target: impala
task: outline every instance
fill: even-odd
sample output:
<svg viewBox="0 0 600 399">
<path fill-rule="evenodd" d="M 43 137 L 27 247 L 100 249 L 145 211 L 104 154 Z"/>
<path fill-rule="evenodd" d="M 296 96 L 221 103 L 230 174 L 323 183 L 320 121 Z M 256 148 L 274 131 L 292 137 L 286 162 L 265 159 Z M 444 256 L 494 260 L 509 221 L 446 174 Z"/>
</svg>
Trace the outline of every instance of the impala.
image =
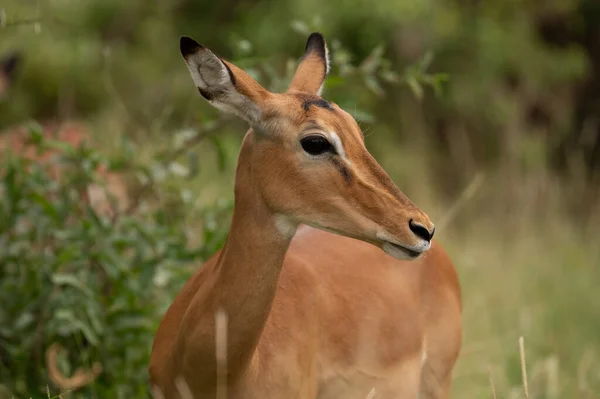
<svg viewBox="0 0 600 399">
<path fill-rule="evenodd" d="M 240 150 L 235 181 L 235 203 L 230 232 L 223 249 L 216 254 L 188 281 L 170 307 L 158 329 L 152 349 L 149 370 L 155 393 L 166 398 L 343 398 L 448 398 L 452 371 L 461 346 L 461 309 L 460 288 L 453 264 L 440 245 L 433 240 L 434 226 L 428 217 L 405 196 L 366 149 L 360 128 L 350 114 L 319 96 L 329 68 L 327 47 L 323 36 L 315 32 L 309 36 L 304 54 L 286 93 L 270 93 L 238 67 L 222 59 L 189 37 L 180 38 L 180 49 L 198 92 L 215 107 L 243 118 L 250 126 Z"/>
</svg>

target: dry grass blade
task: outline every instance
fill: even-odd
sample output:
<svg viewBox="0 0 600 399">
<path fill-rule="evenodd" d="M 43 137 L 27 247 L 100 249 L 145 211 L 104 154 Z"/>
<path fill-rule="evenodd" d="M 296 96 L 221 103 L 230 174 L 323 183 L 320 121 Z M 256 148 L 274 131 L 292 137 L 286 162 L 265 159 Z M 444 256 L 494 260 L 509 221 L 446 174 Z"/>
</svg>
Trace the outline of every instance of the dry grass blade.
<svg viewBox="0 0 600 399">
<path fill-rule="evenodd" d="M 526 399 L 530 398 L 529 397 L 527 378 L 526 363 L 525 353 L 524 342 L 524 338 L 521 336 L 519 339 L 519 345 L 520 355 L 522 374 L 523 385 L 525 396 Z"/>
<path fill-rule="evenodd" d="M 496 393 L 495 386 L 493 379 L 491 368 L 488 368 L 489 372 L 489 377 L 491 388 L 492 393 L 492 397 L 493 399 L 497 399 Z"/>
<path fill-rule="evenodd" d="M 153 399 L 165 399 L 164 395 L 161 390 L 158 386 L 154 385 L 151 389 L 151 394 Z"/>
<path fill-rule="evenodd" d="M 215 316 L 215 323 L 216 335 L 215 339 L 217 368 L 217 392 L 216 399 L 227 399 L 227 336 L 228 318 L 227 314 L 223 309 L 219 309 Z"/>
<path fill-rule="evenodd" d="M 375 399 L 376 391 L 375 387 L 374 389 L 373 387 L 365 399 Z"/>
<path fill-rule="evenodd" d="M 588 380 L 588 375 L 590 371 L 594 368 L 595 359 L 594 351 L 586 350 L 582 356 L 577 369 L 577 383 L 579 391 L 587 393 L 590 392 L 590 388 Z"/>
<path fill-rule="evenodd" d="M 175 383 L 175 385 L 181 399 L 194 399 L 194 397 L 189 386 L 182 376 L 176 378 Z"/>
<path fill-rule="evenodd" d="M 484 175 L 483 172 L 478 172 L 467 187 L 464 190 L 456 201 L 452 205 L 448 211 L 442 217 L 437 223 L 438 229 L 444 228 L 448 225 L 463 206 L 473 197 L 480 187 L 484 179 Z"/>
</svg>

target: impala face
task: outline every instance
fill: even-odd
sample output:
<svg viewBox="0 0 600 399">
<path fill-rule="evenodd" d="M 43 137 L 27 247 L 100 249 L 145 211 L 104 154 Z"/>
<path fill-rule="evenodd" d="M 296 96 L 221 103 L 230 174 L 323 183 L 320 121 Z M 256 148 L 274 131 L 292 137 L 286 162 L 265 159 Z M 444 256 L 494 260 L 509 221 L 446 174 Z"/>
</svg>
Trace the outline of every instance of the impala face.
<svg viewBox="0 0 600 399">
<path fill-rule="evenodd" d="M 297 225 L 301 223 L 372 243 L 397 259 L 413 259 L 429 249 L 434 232 L 434 227 L 428 216 L 414 205 L 395 185 L 387 174 L 366 149 L 362 132 L 354 119 L 338 106 L 320 97 L 320 92 L 329 68 L 326 45 L 322 35 L 314 33 L 308 38 L 305 54 L 286 93 L 271 93 L 261 86 L 242 70 L 218 57 L 192 39 L 182 36 L 180 43 L 181 51 L 196 86 L 203 97 L 219 109 L 236 114 L 246 120 L 252 127 L 243 144 L 250 147 L 248 153 L 252 182 L 245 182 L 258 190 L 265 203 L 277 216 L 282 233 L 293 234 Z"/>
</svg>

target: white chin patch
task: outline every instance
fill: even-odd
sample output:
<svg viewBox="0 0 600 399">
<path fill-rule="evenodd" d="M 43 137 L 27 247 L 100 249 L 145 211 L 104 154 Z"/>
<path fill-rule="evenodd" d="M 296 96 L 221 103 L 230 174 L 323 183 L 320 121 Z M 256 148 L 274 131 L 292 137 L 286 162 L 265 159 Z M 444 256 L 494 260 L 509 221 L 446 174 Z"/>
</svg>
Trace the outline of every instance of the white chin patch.
<svg viewBox="0 0 600 399">
<path fill-rule="evenodd" d="M 382 248 L 387 254 L 399 260 L 413 260 L 417 258 L 419 256 L 412 256 L 406 251 L 393 245 L 390 243 L 384 243 L 383 247 Z"/>
</svg>

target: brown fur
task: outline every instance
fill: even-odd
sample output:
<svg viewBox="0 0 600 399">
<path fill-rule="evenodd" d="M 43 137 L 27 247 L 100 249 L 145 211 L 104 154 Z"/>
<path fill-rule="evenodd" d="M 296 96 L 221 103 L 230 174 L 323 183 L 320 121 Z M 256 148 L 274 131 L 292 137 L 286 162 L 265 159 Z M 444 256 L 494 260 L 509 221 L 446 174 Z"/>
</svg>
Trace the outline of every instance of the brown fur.
<svg viewBox="0 0 600 399">
<path fill-rule="evenodd" d="M 248 106 L 259 110 L 260 120 L 249 118 L 253 128 L 247 134 L 240 153 L 235 186 L 235 208 L 227 244 L 191 278 L 174 301 L 156 333 L 149 368 L 152 383 L 167 399 L 183 397 L 175 381 L 184 381 L 195 398 L 214 398 L 219 388 L 218 382 L 225 376 L 228 398 L 365 398 L 374 387 L 376 398 L 448 398 L 451 372 L 461 347 L 461 319 L 460 286 L 452 263 L 438 243 L 414 261 L 397 260 L 380 249 L 384 245 L 378 232 L 386 231 L 395 242 L 408 247 L 424 242 L 409 227 L 410 219 L 433 232 L 433 223 L 397 187 L 366 149 L 360 129 L 352 117 L 333 103 L 332 110 L 318 106 L 302 107 L 307 94 L 314 96 L 324 80 L 324 58 L 311 56 L 312 52 L 325 53 L 310 45 L 287 94 L 268 93 L 241 70 L 231 67 L 237 92 L 224 92 L 236 114 L 253 115 L 238 107 L 248 103 L 235 98 L 241 94 L 252 101 Z M 313 131 L 338 134 L 346 156 L 332 155 L 316 159 L 306 156 L 298 140 Z M 220 375 L 216 354 L 215 314 L 223 310 L 228 317 L 227 375 Z M 302 225 L 307 224 L 338 233 L 334 234 Z M 226 84 L 212 89 L 230 90 Z M 346 168 L 348 176 L 340 172 L 340 165 Z"/>
</svg>

